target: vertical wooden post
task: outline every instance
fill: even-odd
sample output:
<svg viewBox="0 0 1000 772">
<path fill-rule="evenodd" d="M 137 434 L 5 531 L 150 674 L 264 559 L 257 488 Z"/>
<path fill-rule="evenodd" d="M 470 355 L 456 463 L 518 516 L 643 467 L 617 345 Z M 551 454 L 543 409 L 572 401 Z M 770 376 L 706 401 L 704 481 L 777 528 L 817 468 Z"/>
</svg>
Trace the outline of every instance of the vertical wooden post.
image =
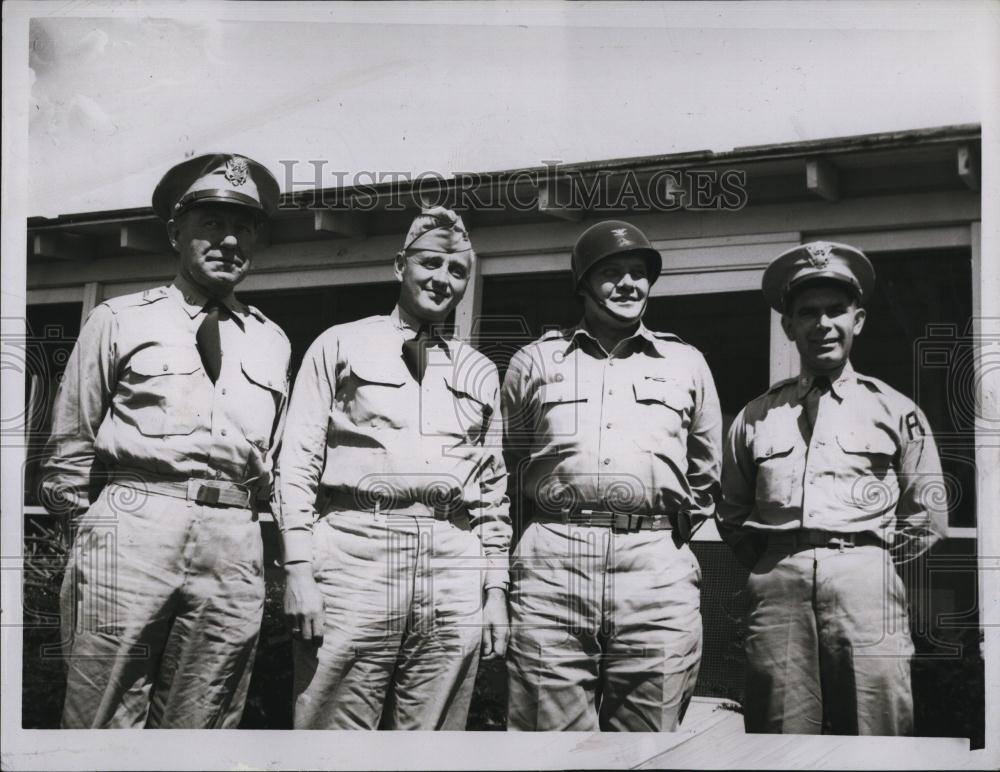
<svg viewBox="0 0 1000 772">
<path fill-rule="evenodd" d="M 772 309 L 771 313 L 770 336 L 770 383 L 773 384 L 781 380 L 798 375 L 800 367 L 800 358 L 793 342 L 788 340 L 781 325 L 781 315 Z"/>
<path fill-rule="evenodd" d="M 103 297 L 103 288 L 101 283 L 97 282 L 86 282 L 83 287 L 81 318 L 81 329 L 92 309 L 102 301 Z"/>
<path fill-rule="evenodd" d="M 481 312 L 483 277 L 481 266 L 483 258 L 477 255 L 469 279 L 465 294 L 456 308 L 455 315 L 455 336 L 468 343 L 474 343 L 473 334 L 478 331 L 478 320 Z"/>
</svg>

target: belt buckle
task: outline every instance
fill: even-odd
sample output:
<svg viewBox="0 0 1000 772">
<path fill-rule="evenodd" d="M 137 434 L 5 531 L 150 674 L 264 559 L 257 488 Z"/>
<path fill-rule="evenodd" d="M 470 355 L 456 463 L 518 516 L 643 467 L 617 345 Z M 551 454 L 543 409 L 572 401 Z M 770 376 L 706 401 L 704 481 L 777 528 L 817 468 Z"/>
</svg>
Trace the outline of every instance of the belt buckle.
<svg viewBox="0 0 1000 772">
<path fill-rule="evenodd" d="M 587 525 L 593 526 L 598 525 L 613 525 L 615 514 L 609 510 L 581 509 L 576 514 L 575 519 L 571 510 L 565 510 L 563 521 L 568 524 Z"/>
<path fill-rule="evenodd" d="M 198 503 L 209 504 L 217 504 L 220 496 L 220 488 L 211 485 L 211 481 L 196 479 L 190 479 L 187 483 L 187 498 Z"/>
<path fill-rule="evenodd" d="M 630 532 L 633 530 L 632 525 L 632 514 L 619 512 L 611 513 L 613 518 L 612 523 L 612 531 L 617 533 L 620 532 Z M 635 530 L 638 530 L 639 522 L 637 518 Z"/>
<path fill-rule="evenodd" d="M 827 546 L 843 551 L 845 547 L 852 548 L 856 546 L 854 536 L 853 534 L 842 534 L 832 538 L 827 542 Z"/>
</svg>

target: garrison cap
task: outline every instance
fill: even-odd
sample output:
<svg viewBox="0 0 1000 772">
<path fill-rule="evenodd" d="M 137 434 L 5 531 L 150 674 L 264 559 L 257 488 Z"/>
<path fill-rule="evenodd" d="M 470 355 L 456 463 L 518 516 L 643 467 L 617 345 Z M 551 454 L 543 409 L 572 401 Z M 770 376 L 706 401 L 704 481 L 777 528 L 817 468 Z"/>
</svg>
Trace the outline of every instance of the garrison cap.
<svg viewBox="0 0 1000 772">
<path fill-rule="evenodd" d="M 404 242 L 403 251 L 415 251 L 454 254 L 473 250 L 468 233 L 460 216 L 453 211 L 440 206 L 422 209 L 420 214 L 413 220 Z"/>
<path fill-rule="evenodd" d="M 169 221 L 197 203 L 220 203 L 244 206 L 269 217 L 275 213 L 280 192 L 277 181 L 264 166 L 244 156 L 229 154 L 209 154 L 196 157 L 176 165 L 165 174 L 154 191 L 152 201 L 154 212 L 162 221 Z"/>
<path fill-rule="evenodd" d="M 597 223 L 591 226 L 580 235 L 573 249 L 571 261 L 574 285 L 578 287 L 589 270 L 602 259 L 624 253 L 633 253 L 641 255 L 646 261 L 649 267 L 649 281 L 651 285 L 657 280 L 662 268 L 662 258 L 660 252 L 655 249 L 641 230 L 627 222 L 615 220 L 610 220 Z"/>
<path fill-rule="evenodd" d="M 764 273 L 762 281 L 762 290 L 768 304 L 778 312 L 783 314 L 789 292 L 802 285 L 815 280 L 830 280 L 840 282 L 849 287 L 863 304 L 869 297 L 876 281 L 874 268 L 866 256 L 857 248 L 844 244 L 822 241 L 815 241 L 789 249 L 773 260 Z"/>
</svg>

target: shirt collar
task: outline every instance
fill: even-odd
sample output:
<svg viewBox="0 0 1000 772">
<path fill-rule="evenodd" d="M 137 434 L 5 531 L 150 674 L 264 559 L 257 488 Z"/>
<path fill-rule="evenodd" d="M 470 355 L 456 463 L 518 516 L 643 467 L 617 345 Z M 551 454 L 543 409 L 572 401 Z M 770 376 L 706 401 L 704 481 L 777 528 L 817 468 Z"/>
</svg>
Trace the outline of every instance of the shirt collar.
<svg viewBox="0 0 1000 772">
<path fill-rule="evenodd" d="M 600 348 L 600 344 L 596 336 L 587 328 L 585 319 L 581 319 L 579 323 L 568 330 L 568 336 L 566 354 L 575 345 L 580 345 L 579 340 L 581 336 L 589 339 L 592 343 Z M 648 343 L 653 351 L 660 353 L 657 347 L 658 340 L 641 320 L 638 328 L 633 334 L 623 340 L 623 342 L 634 341 L 644 341 Z"/>
<path fill-rule="evenodd" d="M 210 297 L 199 287 L 184 276 L 178 274 L 169 288 L 184 310 L 193 318 L 203 311 Z M 218 301 L 230 311 L 233 318 L 237 319 L 238 323 L 242 326 L 244 318 L 249 312 L 246 306 L 235 298 L 235 294 L 231 293 Z"/>
<path fill-rule="evenodd" d="M 403 333 L 407 337 L 415 337 L 422 323 L 404 310 L 397 304 L 393 309 L 389 317 L 391 323 L 395 329 Z"/>
<path fill-rule="evenodd" d="M 850 361 L 848 360 L 837 377 L 831 380 L 831 391 L 839 400 L 843 400 L 849 389 L 856 381 L 856 374 Z M 816 375 L 803 369 L 796 383 L 796 394 L 799 400 L 803 399 L 813 386 Z"/>
<path fill-rule="evenodd" d="M 429 331 L 433 331 L 430 340 L 451 355 L 451 347 L 448 337 L 442 334 L 443 330 L 442 324 L 438 323 L 424 322 L 416 318 L 402 308 L 397 304 L 389 316 L 389 320 L 394 329 L 400 333 L 405 341 L 416 337 L 420 327 L 426 325 Z"/>
</svg>

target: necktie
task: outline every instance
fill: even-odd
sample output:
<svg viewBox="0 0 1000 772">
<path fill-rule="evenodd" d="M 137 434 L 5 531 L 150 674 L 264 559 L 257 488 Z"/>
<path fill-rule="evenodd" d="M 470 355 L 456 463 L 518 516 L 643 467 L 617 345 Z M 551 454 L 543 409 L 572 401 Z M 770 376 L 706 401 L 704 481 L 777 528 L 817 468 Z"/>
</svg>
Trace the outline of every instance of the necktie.
<svg viewBox="0 0 1000 772">
<path fill-rule="evenodd" d="M 805 406 L 810 432 L 811 433 L 816 423 L 820 402 L 822 397 L 830 388 L 830 381 L 827 376 L 821 375 L 815 377 L 809 392 L 806 397 Z"/>
<path fill-rule="evenodd" d="M 426 350 L 429 336 L 426 325 L 422 325 L 418 330 L 417 335 L 412 339 L 404 341 L 402 347 L 402 356 L 411 374 L 420 384 L 425 373 L 427 362 Z"/>
<path fill-rule="evenodd" d="M 228 319 L 228 311 L 216 301 L 210 301 L 205 306 L 206 314 L 196 333 L 196 343 L 205 370 L 214 384 L 217 380 L 221 371 L 222 353 L 219 326 L 220 320 Z"/>
</svg>

